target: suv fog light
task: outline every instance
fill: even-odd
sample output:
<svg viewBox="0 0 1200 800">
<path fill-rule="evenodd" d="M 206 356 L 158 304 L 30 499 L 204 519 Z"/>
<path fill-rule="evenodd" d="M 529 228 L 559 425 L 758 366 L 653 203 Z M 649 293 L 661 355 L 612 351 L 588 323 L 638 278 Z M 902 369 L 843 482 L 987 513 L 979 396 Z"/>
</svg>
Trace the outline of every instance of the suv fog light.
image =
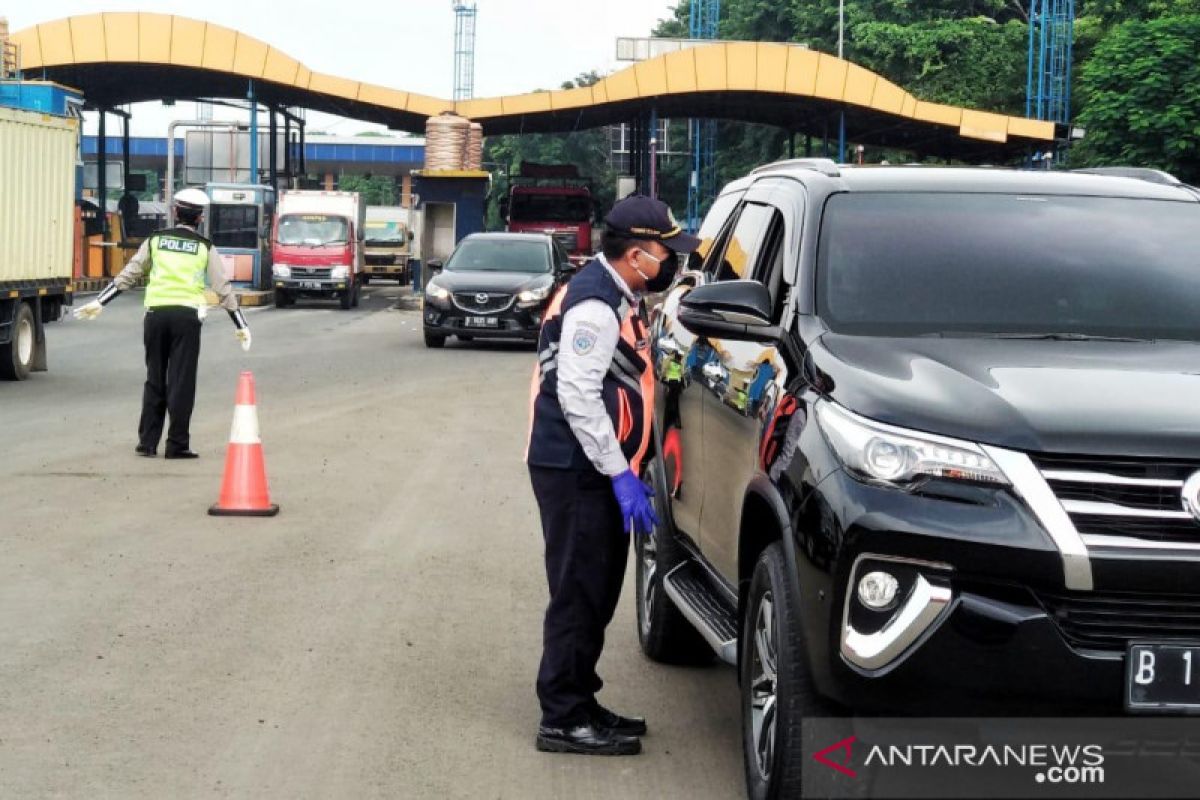
<svg viewBox="0 0 1200 800">
<path fill-rule="evenodd" d="M 862 577 L 858 585 L 857 593 L 859 601 L 868 608 L 877 611 L 885 610 L 894 603 L 899 589 L 899 581 L 889 573 L 881 571 L 873 571 Z"/>
</svg>

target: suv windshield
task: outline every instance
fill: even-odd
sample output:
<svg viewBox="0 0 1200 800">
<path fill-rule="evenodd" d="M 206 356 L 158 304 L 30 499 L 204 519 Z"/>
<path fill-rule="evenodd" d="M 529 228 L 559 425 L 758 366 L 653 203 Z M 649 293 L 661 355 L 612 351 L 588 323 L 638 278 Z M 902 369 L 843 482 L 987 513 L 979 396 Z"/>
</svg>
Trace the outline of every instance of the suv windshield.
<svg viewBox="0 0 1200 800">
<path fill-rule="evenodd" d="M 826 206 L 819 243 L 816 308 L 833 332 L 878 336 L 955 335 L 1035 335 L 1068 338 L 1101 337 L 1200 340 L 1200 204 L 1126 198 L 930 193 L 846 193 L 831 197 Z"/>
<path fill-rule="evenodd" d="M 554 194 L 531 194 L 516 192 L 512 197 L 509 212 L 510 220 L 516 222 L 585 222 L 590 219 L 591 209 L 590 197 L 576 195 Z"/>
<path fill-rule="evenodd" d="M 278 232 L 278 240 L 281 245 L 310 245 L 314 246 L 346 242 L 348 227 L 345 218 L 323 214 L 289 214 L 281 217 Z"/>
<path fill-rule="evenodd" d="M 455 250 L 444 269 L 452 271 L 541 273 L 551 271 L 550 248 L 545 242 L 525 240 L 482 239 L 465 241 Z"/>
</svg>

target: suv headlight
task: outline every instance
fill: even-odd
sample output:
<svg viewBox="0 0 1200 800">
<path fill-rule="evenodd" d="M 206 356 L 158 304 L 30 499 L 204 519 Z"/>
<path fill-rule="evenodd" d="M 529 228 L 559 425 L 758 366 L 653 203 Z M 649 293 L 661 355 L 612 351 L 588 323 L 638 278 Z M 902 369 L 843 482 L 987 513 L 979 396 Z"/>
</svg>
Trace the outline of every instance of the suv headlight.
<svg viewBox="0 0 1200 800">
<path fill-rule="evenodd" d="M 933 477 L 1007 485 L 1010 481 L 979 445 L 966 441 L 908 430 L 867 420 L 827 400 L 822 400 L 815 405 L 815 414 L 821 431 L 847 470 L 861 479 L 896 486 L 906 486 L 923 477 Z"/>
<path fill-rule="evenodd" d="M 448 302 L 451 295 L 450 291 L 431 281 L 425 288 L 425 294 L 427 299 L 436 304 L 444 304 Z"/>
<path fill-rule="evenodd" d="M 526 290 L 519 292 L 517 299 L 520 307 L 528 307 L 538 304 L 543 301 L 550 295 L 553 284 Z"/>
<path fill-rule="evenodd" d="M 291 278 L 291 270 L 289 265 L 283 264 L 274 264 L 272 267 L 273 275 L 280 278 Z"/>
<path fill-rule="evenodd" d="M 330 277 L 334 280 L 343 280 L 349 277 L 350 270 L 349 266 L 343 265 L 338 265 L 331 268 Z"/>
</svg>

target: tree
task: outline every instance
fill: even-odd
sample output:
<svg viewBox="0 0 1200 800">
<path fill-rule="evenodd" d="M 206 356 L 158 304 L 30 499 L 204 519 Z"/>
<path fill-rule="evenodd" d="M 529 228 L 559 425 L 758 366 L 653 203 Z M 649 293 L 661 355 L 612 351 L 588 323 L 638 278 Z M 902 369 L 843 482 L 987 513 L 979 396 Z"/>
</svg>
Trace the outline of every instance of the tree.
<svg viewBox="0 0 1200 800">
<path fill-rule="evenodd" d="M 338 178 L 338 187 L 340 191 L 356 192 L 360 193 L 365 204 L 371 206 L 383 206 L 396 205 L 398 201 L 398 195 L 395 180 L 389 176 L 369 175 L 343 174 Z"/>
<path fill-rule="evenodd" d="M 1190 183 L 1200 182 L 1200 65 L 1196 58 L 1196 42 L 1200 40 L 1200 14 L 1166 16 L 1146 21 L 1132 20 L 1116 24 L 1102 39 L 1083 68 L 1079 86 L 1084 108 L 1077 121 L 1086 131 L 1086 136 L 1072 152 L 1072 164 L 1083 166 L 1121 164 L 1161 168 Z"/>
</svg>

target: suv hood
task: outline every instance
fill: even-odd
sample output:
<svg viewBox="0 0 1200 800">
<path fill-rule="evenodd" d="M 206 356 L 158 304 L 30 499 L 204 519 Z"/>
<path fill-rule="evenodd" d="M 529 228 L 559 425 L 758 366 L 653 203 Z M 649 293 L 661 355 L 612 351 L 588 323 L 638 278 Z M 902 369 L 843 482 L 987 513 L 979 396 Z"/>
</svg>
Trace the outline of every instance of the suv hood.
<svg viewBox="0 0 1200 800">
<path fill-rule="evenodd" d="M 553 283 L 553 276 L 550 272 L 538 273 L 488 272 L 480 271 L 460 272 L 444 270 L 433 278 L 436 284 L 452 292 L 502 292 L 512 294 L 528 289 Z"/>
<path fill-rule="evenodd" d="M 835 401 L 866 417 L 903 427 L 1026 451 L 1101 455 L 1200 458 L 1200 344 L 1183 342 L 1067 342 L 1036 340 L 876 338 L 827 334 L 814 343 L 808 358 Z"/>
</svg>

